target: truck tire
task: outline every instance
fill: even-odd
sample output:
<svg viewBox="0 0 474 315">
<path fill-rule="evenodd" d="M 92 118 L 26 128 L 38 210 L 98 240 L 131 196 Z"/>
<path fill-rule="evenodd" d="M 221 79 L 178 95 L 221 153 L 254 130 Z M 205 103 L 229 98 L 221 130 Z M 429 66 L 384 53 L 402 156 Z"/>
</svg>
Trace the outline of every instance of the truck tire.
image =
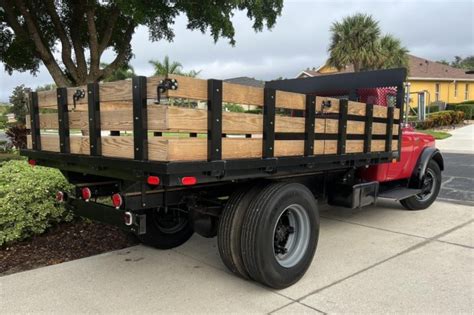
<svg viewBox="0 0 474 315">
<path fill-rule="evenodd" d="M 187 241 L 193 234 L 193 229 L 188 216 L 185 212 L 171 209 L 166 213 L 155 209 L 147 211 L 146 222 L 146 233 L 142 235 L 138 235 L 138 239 L 144 244 L 159 249 L 170 249 L 181 245 Z"/>
<path fill-rule="evenodd" d="M 420 210 L 428 208 L 436 199 L 439 193 L 441 185 L 441 171 L 439 166 L 437 162 L 433 160 L 430 160 L 426 169 L 424 179 L 421 187 L 422 191 L 420 194 L 416 195 L 400 201 L 401 205 L 405 208 L 409 210 Z"/>
<path fill-rule="evenodd" d="M 303 185 L 296 183 L 276 183 L 263 188 L 251 203 L 243 221 L 241 241 L 242 257 L 247 272 L 252 279 L 272 288 L 281 289 L 296 283 L 305 273 L 311 264 L 316 248 L 319 234 L 319 215 L 316 201 L 312 193 Z"/>
<path fill-rule="evenodd" d="M 260 185 L 255 185 L 250 187 L 244 187 L 238 190 L 231 195 L 223 211 L 219 222 L 217 240 L 218 238 L 218 247 L 220 256 L 225 266 L 233 273 L 245 279 L 250 279 L 244 265 L 241 252 L 241 238 L 242 224 L 244 217 L 251 202 L 263 187 Z"/>
</svg>

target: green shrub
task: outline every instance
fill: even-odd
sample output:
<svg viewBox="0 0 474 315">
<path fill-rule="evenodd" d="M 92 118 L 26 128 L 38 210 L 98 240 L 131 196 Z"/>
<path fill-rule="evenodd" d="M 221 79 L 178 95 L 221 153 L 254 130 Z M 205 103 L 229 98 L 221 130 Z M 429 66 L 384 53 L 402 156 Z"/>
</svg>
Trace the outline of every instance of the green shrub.
<svg viewBox="0 0 474 315">
<path fill-rule="evenodd" d="M 444 107 L 445 103 L 441 101 L 437 101 L 430 103 L 426 108 L 426 113 L 432 113 L 441 111 Z"/>
<path fill-rule="evenodd" d="M 467 119 L 474 119 L 474 100 L 469 100 L 471 101 L 466 101 L 461 103 L 449 104 L 447 105 L 446 109 L 449 110 L 459 111 L 464 112 L 466 120 Z"/>
<path fill-rule="evenodd" d="M 446 126 L 454 125 L 462 123 L 464 119 L 464 112 L 451 110 L 447 110 L 445 111 L 438 112 L 431 114 L 427 115 L 426 121 L 418 122 L 416 128 L 421 129 L 428 129 Z"/>
<path fill-rule="evenodd" d="M 465 115 L 466 119 L 474 119 L 474 104 L 460 104 L 455 106 L 455 110 L 463 112 Z"/>
<path fill-rule="evenodd" d="M 0 168 L 0 245 L 21 240 L 34 235 L 43 233 L 46 229 L 54 224 L 65 220 L 68 221 L 72 219 L 72 213 L 66 210 L 63 205 L 58 203 L 55 199 L 55 193 L 59 190 L 68 190 L 72 188 L 63 176 L 58 170 L 41 167 L 33 167 L 24 161 L 10 161 L 2 164 Z"/>
<path fill-rule="evenodd" d="M 241 112 L 239 113 L 245 112 L 244 108 L 240 105 L 232 103 L 229 103 L 224 105 L 224 110 L 231 112 Z"/>
<path fill-rule="evenodd" d="M 263 110 L 261 108 L 257 108 L 257 109 L 246 110 L 245 113 L 256 114 L 263 114 Z"/>
</svg>

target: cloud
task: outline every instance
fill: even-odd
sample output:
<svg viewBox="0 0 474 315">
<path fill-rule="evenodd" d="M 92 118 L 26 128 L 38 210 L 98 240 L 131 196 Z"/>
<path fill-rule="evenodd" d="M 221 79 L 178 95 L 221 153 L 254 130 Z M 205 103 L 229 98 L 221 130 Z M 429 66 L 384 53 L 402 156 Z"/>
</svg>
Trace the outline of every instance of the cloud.
<svg viewBox="0 0 474 315">
<path fill-rule="evenodd" d="M 161 59 L 168 54 L 172 60 L 180 61 L 186 70 L 202 70 L 200 76 L 204 78 L 227 78 L 239 76 L 246 76 L 267 80 L 282 76 L 291 78 L 307 67 L 317 67 L 326 60 L 329 41 L 329 29 L 332 23 L 348 15 L 360 12 L 371 14 L 379 21 L 383 33 L 390 33 L 401 39 L 412 54 L 432 60 L 446 59 L 451 60 L 456 55 L 464 56 L 472 54 L 474 50 L 474 3 L 470 0 L 439 1 L 433 0 L 410 1 L 390 0 L 377 1 L 373 0 L 351 1 L 334 0 L 330 1 L 298 1 L 286 1 L 282 14 L 273 29 L 255 33 L 250 22 L 244 12 L 237 12 L 233 19 L 236 32 L 236 47 L 231 47 L 226 39 L 220 39 L 216 44 L 209 35 L 186 29 L 186 17 L 181 16 L 176 20 L 175 27 L 176 36 L 173 42 L 150 42 L 146 27 L 138 27 L 132 42 L 135 57 L 130 61 L 139 75 L 151 75 L 153 71 L 148 63 L 149 59 Z M 37 77 L 26 74 L 15 73 L 10 77 L 4 72 L 0 71 L 0 101 L 6 101 L 14 86 L 23 83 L 28 86 L 35 87 L 52 81 L 45 68 L 41 66 L 40 73 Z M 110 51 L 105 54 L 105 61 L 112 61 L 113 55 Z"/>
</svg>

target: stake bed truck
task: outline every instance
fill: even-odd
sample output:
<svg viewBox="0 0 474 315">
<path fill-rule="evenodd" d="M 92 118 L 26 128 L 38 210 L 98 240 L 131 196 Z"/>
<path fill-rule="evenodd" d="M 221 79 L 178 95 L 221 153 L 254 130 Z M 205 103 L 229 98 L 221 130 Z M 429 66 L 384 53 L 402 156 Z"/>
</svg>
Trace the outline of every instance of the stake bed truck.
<svg viewBox="0 0 474 315">
<path fill-rule="evenodd" d="M 128 80 L 31 93 L 28 144 L 21 154 L 28 157 L 30 164 L 58 168 L 76 188 L 74 192 L 58 192 L 56 197 L 79 215 L 118 226 L 135 234 L 144 244 L 161 249 L 169 249 L 184 244 L 195 232 L 208 238 L 217 236 L 219 253 L 225 265 L 236 275 L 276 288 L 288 287 L 300 279 L 311 264 L 317 246 L 319 230 L 318 203 L 355 208 L 374 204 L 379 197 L 397 200 L 408 210 L 425 209 L 433 203 L 439 192 L 444 161 L 432 137 L 403 126 L 405 69 L 395 69 L 266 82 L 264 88 L 238 85 L 218 80 L 205 80 L 171 75 L 167 77 L 138 77 Z"/>
</svg>

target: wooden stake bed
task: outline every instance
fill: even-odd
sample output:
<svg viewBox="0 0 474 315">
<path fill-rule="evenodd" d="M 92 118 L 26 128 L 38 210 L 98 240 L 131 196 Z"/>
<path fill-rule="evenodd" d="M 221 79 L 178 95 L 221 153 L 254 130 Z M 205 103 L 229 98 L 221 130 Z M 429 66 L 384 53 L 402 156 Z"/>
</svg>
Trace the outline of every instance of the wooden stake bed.
<svg viewBox="0 0 474 315">
<path fill-rule="evenodd" d="M 167 162 L 172 161 L 206 161 L 215 160 L 216 154 L 223 160 L 277 157 L 348 154 L 398 151 L 398 141 L 400 110 L 396 108 L 283 91 L 238 85 L 214 80 L 210 81 L 180 76 L 171 76 L 163 83 L 170 83 L 170 79 L 176 80 L 177 88 L 165 88 L 160 77 L 138 77 L 133 80 L 115 82 L 41 92 L 31 94 L 32 115 L 27 119 L 27 128 L 32 130 L 27 139 L 29 149 L 54 152 Z M 225 104 L 241 105 L 241 109 L 253 112 L 225 112 Z M 159 84 L 161 104 L 155 104 Z M 86 96 L 80 97 L 81 92 Z"/>
</svg>

